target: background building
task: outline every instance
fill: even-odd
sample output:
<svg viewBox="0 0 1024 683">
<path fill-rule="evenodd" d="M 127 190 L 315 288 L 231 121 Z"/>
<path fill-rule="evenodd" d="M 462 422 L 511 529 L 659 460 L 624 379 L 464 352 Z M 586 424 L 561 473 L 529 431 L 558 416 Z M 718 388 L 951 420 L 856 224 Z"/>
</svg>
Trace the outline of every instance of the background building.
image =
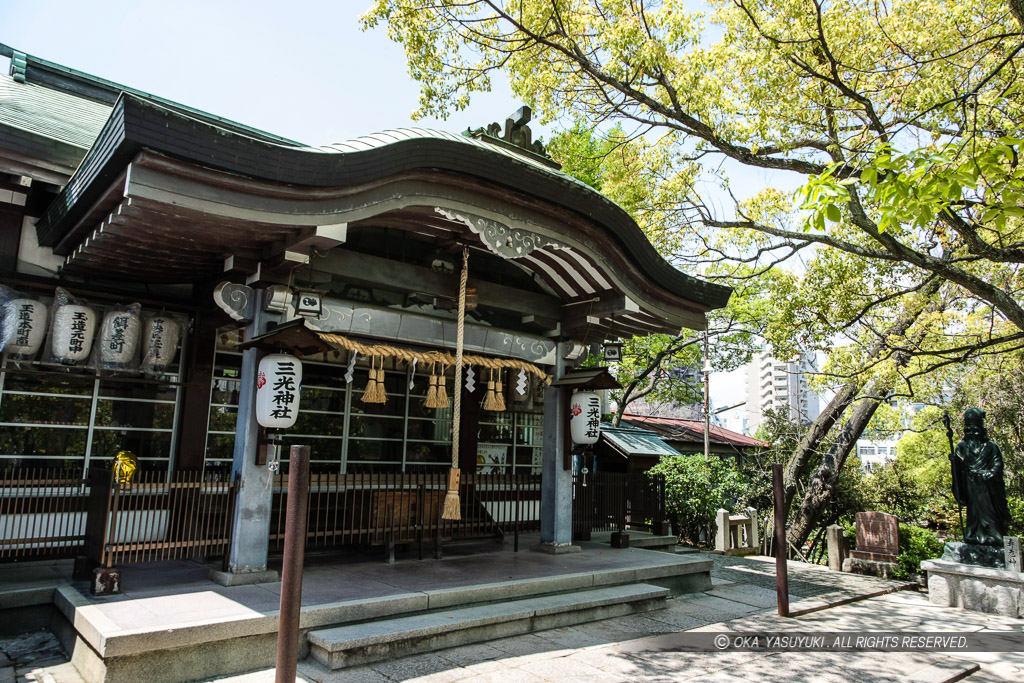
<svg viewBox="0 0 1024 683">
<path fill-rule="evenodd" d="M 747 369 L 746 431 L 751 434 L 764 421 L 766 413 L 770 410 L 786 416 L 791 420 L 806 424 L 816 419 L 820 411 L 818 396 L 810 388 L 807 381 L 810 374 L 817 372 L 817 363 L 813 353 L 802 353 L 790 362 L 781 361 L 767 351 L 763 350 L 754 355 Z"/>
</svg>

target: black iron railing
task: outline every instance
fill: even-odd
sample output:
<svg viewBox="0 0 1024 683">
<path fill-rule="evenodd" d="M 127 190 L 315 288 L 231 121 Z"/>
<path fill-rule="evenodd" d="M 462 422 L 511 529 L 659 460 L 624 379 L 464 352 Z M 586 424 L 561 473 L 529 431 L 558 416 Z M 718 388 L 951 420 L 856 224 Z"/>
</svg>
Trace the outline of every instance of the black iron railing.
<svg viewBox="0 0 1024 683">
<path fill-rule="evenodd" d="M 633 529 L 651 531 L 656 531 L 666 518 L 665 503 L 665 481 L 663 476 L 644 473 L 610 473 L 602 472 L 583 474 L 576 471 L 573 478 L 573 537 L 578 540 L 588 540 L 592 531 L 607 531 Z"/>
</svg>

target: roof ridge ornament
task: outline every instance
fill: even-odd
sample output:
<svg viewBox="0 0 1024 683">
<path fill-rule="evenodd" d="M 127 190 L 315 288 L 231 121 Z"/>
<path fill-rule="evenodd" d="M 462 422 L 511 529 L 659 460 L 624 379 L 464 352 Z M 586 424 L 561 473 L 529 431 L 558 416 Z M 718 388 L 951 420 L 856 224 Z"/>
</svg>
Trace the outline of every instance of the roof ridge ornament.
<svg viewBox="0 0 1024 683">
<path fill-rule="evenodd" d="M 15 82 L 20 83 L 25 83 L 27 74 L 27 54 L 17 50 L 12 50 L 12 54 L 10 64 L 10 74 Z"/>
<path fill-rule="evenodd" d="M 499 123 L 493 122 L 484 128 L 472 129 L 467 128 L 463 133 L 464 136 L 512 149 L 519 153 L 526 152 L 529 156 L 534 157 L 546 165 L 559 169 L 562 167 L 548 155 L 544 146 L 539 140 L 533 141 L 532 132 L 528 125 L 532 118 L 532 111 L 529 106 L 524 105 L 505 119 L 504 131 Z"/>
</svg>

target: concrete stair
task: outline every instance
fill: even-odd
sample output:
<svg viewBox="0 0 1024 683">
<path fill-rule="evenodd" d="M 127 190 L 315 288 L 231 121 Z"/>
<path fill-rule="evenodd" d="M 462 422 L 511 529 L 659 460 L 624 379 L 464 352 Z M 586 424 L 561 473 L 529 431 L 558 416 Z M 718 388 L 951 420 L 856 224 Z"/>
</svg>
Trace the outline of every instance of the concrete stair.
<svg viewBox="0 0 1024 683">
<path fill-rule="evenodd" d="M 310 631 L 308 637 L 311 656 L 332 670 L 430 651 L 485 641 L 663 608 L 670 593 L 668 589 L 646 584 L 633 584 L 604 587 L 564 594 L 557 594 L 413 615 Z"/>
</svg>

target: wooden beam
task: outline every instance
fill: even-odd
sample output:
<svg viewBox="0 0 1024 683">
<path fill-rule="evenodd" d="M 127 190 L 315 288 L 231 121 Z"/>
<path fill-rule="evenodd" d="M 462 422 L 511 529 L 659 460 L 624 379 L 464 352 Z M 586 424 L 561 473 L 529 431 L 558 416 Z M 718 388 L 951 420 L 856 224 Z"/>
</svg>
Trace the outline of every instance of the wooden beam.
<svg viewBox="0 0 1024 683">
<path fill-rule="evenodd" d="M 389 289 L 402 292 L 417 292 L 432 296 L 455 298 L 458 291 L 458 276 L 453 273 L 441 273 L 428 268 L 361 253 L 339 249 L 334 249 L 323 259 L 317 261 L 316 270 L 334 275 L 348 283 Z M 556 320 L 561 317 L 561 301 L 552 297 L 471 277 L 468 284 L 477 287 L 480 307 L 526 315 L 532 314 Z"/>
</svg>

